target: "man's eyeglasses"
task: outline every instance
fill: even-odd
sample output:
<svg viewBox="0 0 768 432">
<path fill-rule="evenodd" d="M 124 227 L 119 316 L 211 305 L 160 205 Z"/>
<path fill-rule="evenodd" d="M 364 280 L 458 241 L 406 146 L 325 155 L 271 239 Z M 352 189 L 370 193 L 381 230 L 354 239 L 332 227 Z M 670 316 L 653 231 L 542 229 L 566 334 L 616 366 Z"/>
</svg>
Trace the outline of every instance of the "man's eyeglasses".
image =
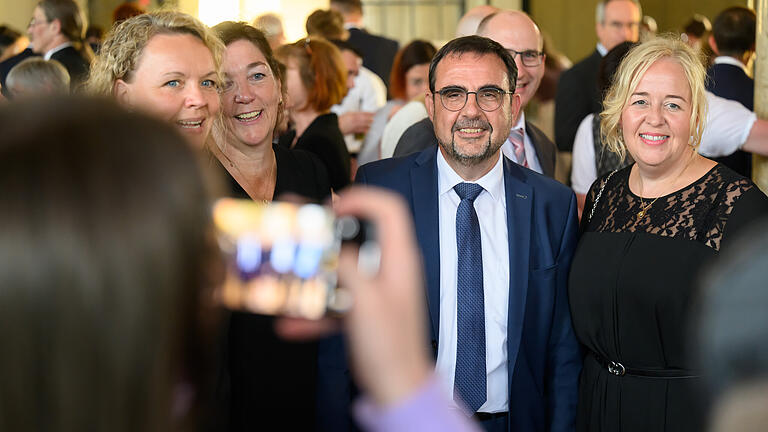
<svg viewBox="0 0 768 432">
<path fill-rule="evenodd" d="M 45 21 L 38 21 L 34 18 L 33 18 L 29 21 L 27 29 L 28 28 L 34 27 L 40 24 L 46 24 L 49 22 Z"/>
<path fill-rule="evenodd" d="M 537 66 L 541 64 L 544 53 L 540 51 L 530 50 L 522 51 L 517 51 L 512 49 L 508 49 L 508 51 L 514 59 L 516 55 L 520 55 L 521 61 L 523 65 L 529 67 L 533 67 Z"/>
<path fill-rule="evenodd" d="M 478 105 L 482 111 L 491 112 L 497 110 L 501 105 L 505 94 L 514 94 L 513 91 L 507 91 L 494 87 L 490 87 L 482 88 L 476 91 L 470 91 L 457 87 L 448 87 L 434 92 L 439 95 L 442 104 L 445 109 L 455 112 L 463 109 L 467 102 L 469 94 L 474 94 Z"/>
<path fill-rule="evenodd" d="M 626 28 L 631 31 L 635 31 L 639 30 L 640 22 L 626 22 L 614 21 L 610 21 L 606 23 L 603 23 L 617 31 L 622 31 Z"/>
</svg>

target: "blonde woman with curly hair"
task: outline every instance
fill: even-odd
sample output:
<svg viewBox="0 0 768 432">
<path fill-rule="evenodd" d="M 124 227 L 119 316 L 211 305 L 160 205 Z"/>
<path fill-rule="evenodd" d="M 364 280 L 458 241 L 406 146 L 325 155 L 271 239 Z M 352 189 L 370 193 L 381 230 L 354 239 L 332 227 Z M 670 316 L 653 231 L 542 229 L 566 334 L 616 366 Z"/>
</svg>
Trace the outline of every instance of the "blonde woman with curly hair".
<svg viewBox="0 0 768 432">
<path fill-rule="evenodd" d="M 629 154 L 636 163 L 600 177 L 588 191 L 582 219 L 582 236 L 571 267 L 569 293 L 574 328 L 586 355 L 581 379 L 577 423 L 578 431 L 704 431 L 705 414 L 695 398 L 699 377 L 695 361 L 686 355 L 686 326 L 698 276 L 724 248 L 729 248 L 735 235 L 752 220 L 768 214 L 768 199 L 750 180 L 697 153 L 706 120 L 705 71 L 697 55 L 680 40 L 666 37 L 654 39 L 632 48 L 621 63 L 608 92 L 600 115 L 602 139 L 608 149 L 622 157 Z"/>
<path fill-rule="evenodd" d="M 163 11 L 135 16 L 124 21 L 112 29 L 103 43 L 99 54 L 92 65 L 89 79 L 86 85 L 89 93 L 114 97 L 126 107 L 144 110 L 173 124 L 194 146 L 202 148 L 210 134 L 211 128 L 219 112 L 220 67 L 223 45 L 209 28 L 190 15 L 171 11 Z"/>
</svg>

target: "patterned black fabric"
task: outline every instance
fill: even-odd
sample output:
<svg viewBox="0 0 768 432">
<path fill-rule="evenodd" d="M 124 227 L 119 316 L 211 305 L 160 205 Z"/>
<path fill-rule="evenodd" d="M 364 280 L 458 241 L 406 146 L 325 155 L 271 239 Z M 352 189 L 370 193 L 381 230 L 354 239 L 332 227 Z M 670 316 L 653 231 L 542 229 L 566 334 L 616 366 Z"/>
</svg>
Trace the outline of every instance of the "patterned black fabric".
<svg viewBox="0 0 768 432">
<path fill-rule="evenodd" d="M 600 179 L 598 188 L 589 192 L 591 202 L 605 183 L 605 187 L 599 201 L 595 206 L 594 214 L 586 226 L 586 231 L 611 232 L 643 232 L 660 236 L 680 238 L 698 241 L 719 252 L 721 242 L 728 218 L 737 200 L 746 192 L 756 187 L 752 182 L 719 164 L 710 170 L 707 174 L 685 188 L 665 196 L 659 197 L 646 211 L 642 218 L 637 216 L 641 208 L 641 201 L 638 196 L 631 192 L 628 186 L 629 167 L 623 169 L 612 176 L 606 185 L 607 175 Z M 644 199 L 646 207 L 652 200 Z"/>
</svg>

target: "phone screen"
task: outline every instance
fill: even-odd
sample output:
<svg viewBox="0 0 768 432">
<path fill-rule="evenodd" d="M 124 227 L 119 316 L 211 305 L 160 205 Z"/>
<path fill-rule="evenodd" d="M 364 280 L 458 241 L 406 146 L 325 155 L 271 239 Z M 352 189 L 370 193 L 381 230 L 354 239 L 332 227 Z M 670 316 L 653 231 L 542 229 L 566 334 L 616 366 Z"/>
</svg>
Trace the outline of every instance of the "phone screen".
<svg viewBox="0 0 768 432">
<path fill-rule="evenodd" d="M 265 204 L 247 200 L 224 198 L 214 204 L 213 217 L 220 246 L 226 259 L 227 277 L 217 296 L 224 306 L 236 310 L 244 310 L 261 314 L 290 316 L 314 319 L 324 316 L 327 312 L 344 308 L 344 292 L 337 288 L 336 271 L 341 240 L 333 212 L 329 208 L 314 204 L 301 205 L 283 202 L 274 202 Z"/>
</svg>

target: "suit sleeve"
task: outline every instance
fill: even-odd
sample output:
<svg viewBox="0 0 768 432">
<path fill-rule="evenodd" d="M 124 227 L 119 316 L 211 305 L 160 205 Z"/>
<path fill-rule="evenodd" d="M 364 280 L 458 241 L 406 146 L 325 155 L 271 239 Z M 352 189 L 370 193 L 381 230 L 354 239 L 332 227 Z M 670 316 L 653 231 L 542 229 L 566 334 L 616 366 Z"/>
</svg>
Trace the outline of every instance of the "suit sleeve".
<svg viewBox="0 0 768 432">
<path fill-rule="evenodd" d="M 588 91 L 590 87 L 578 82 L 578 77 L 575 71 L 571 69 L 562 74 L 558 84 L 555 102 L 555 143 L 560 151 L 571 151 L 578 126 L 583 118 L 590 113 L 589 105 L 590 97 Z"/>
<path fill-rule="evenodd" d="M 568 214 L 563 233 L 559 251 L 556 275 L 556 297 L 553 316 L 554 320 L 549 337 L 548 371 L 550 371 L 547 384 L 550 426 L 548 430 L 554 432 L 574 431 L 575 421 L 578 393 L 578 379 L 582 365 L 582 358 L 578 342 L 573 329 L 569 306 L 567 284 L 571 261 L 575 250 L 578 233 L 577 207 L 575 197 L 571 192 Z"/>
</svg>

